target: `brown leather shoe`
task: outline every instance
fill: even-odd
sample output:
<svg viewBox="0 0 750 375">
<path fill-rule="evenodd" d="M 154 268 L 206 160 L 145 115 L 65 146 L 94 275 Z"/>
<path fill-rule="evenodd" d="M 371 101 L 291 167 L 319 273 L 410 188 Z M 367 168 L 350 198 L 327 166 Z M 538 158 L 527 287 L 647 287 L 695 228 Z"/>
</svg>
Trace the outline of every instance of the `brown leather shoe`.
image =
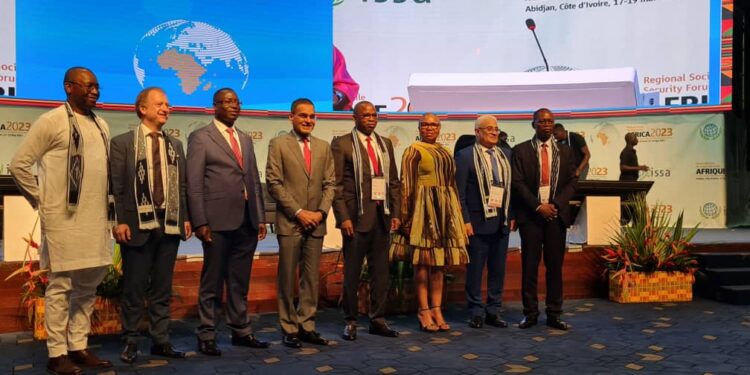
<svg viewBox="0 0 750 375">
<path fill-rule="evenodd" d="M 85 349 L 78 351 L 69 351 L 68 354 L 73 363 L 89 368 L 108 368 L 113 366 L 110 360 L 104 360 L 99 358 L 94 354 Z"/>
<path fill-rule="evenodd" d="M 50 374 L 61 375 L 77 375 L 82 374 L 82 369 L 77 366 L 69 359 L 67 355 L 62 355 L 57 357 L 49 358 L 47 365 L 47 369 Z"/>
</svg>

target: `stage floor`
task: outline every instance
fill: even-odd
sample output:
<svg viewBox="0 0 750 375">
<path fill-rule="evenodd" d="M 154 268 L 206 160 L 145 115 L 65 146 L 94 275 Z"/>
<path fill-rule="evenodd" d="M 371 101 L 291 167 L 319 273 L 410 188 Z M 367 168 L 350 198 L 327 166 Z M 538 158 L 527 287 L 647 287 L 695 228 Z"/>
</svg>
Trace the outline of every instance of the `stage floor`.
<svg viewBox="0 0 750 375">
<path fill-rule="evenodd" d="M 446 307 L 445 316 L 454 329 L 446 333 L 428 334 L 417 330 L 417 321 L 414 315 L 387 316 L 392 327 L 402 333 L 398 339 L 368 335 L 366 319 L 360 319 L 359 338 L 354 342 L 343 341 L 339 336 L 343 328 L 341 311 L 327 308 L 317 315 L 317 329 L 324 337 L 336 341 L 335 345 L 323 347 L 306 344 L 302 350 L 281 346 L 277 314 L 255 315 L 253 327 L 258 338 L 272 342 L 270 349 L 251 349 L 231 346 L 229 332 L 223 324 L 219 327 L 218 344 L 223 353 L 220 358 L 191 353 L 188 359 L 170 360 L 148 355 L 150 343 L 147 339 L 139 343 L 142 354 L 135 365 L 127 365 L 118 360 L 123 345 L 117 335 L 92 337 L 89 342 L 95 353 L 114 362 L 113 373 L 246 374 L 305 374 L 328 373 L 351 374 L 485 374 L 512 373 L 555 374 L 750 374 L 750 307 L 736 306 L 700 299 L 685 303 L 618 304 L 602 299 L 565 300 L 563 319 L 573 327 L 567 332 L 547 329 L 541 316 L 539 325 L 523 331 L 515 326 L 522 316 L 520 302 L 506 303 L 503 317 L 512 324 L 506 330 L 492 327 L 472 329 L 467 326 L 467 314 L 463 304 Z M 4 373 L 43 374 L 46 361 L 45 343 L 31 341 L 27 333 L 0 334 L 0 371 Z M 196 351 L 196 340 L 193 332 L 198 323 L 197 319 L 171 322 L 171 341 L 179 350 Z"/>
</svg>

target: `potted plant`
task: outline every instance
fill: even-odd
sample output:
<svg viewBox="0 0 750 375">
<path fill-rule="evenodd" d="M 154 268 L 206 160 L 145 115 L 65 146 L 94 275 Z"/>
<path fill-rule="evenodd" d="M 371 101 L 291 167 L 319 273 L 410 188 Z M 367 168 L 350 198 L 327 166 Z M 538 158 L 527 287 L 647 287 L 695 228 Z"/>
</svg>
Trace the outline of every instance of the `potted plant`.
<svg viewBox="0 0 750 375">
<path fill-rule="evenodd" d="M 660 209 L 661 205 L 649 208 L 644 195 L 637 195 L 626 207 L 632 219 L 632 225 L 621 227 L 612 238 L 610 246 L 604 248 L 602 257 L 609 277 L 609 299 L 619 302 L 645 302 L 688 301 L 692 300 L 692 284 L 694 280 L 694 274 L 698 267 L 697 261 L 688 250 L 689 242 L 697 232 L 698 226 L 686 231 L 682 229 L 683 221 L 683 212 L 679 214 L 676 221 L 672 223 L 670 213 Z"/>
<path fill-rule="evenodd" d="M 47 274 L 49 269 L 40 269 L 38 263 L 32 260 L 32 251 L 39 252 L 39 245 L 32 239 L 32 235 L 38 223 L 38 218 L 28 238 L 23 238 L 27 245 L 24 258 L 21 267 L 8 276 L 6 280 L 18 276 L 22 276 L 26 279 L 22 285 L 21 300 L 21 306 L 33 330 L 34 339 L 45 340 L 47 336 L 44 320 L 45 309 L 44 294 L 49 281 Z M 121 257 L 119 245 L 115 244 L 113 252 L 113 264 L 109 266 L 106 276 L 97 288 L 97 298 L 95 302 L 91 323 L 91 334 L 109 334 L 121 332 L 120 309 L 119 299 L 122 294 L 121 278 L 122 274 L 121 265 Z"/>
</svg>

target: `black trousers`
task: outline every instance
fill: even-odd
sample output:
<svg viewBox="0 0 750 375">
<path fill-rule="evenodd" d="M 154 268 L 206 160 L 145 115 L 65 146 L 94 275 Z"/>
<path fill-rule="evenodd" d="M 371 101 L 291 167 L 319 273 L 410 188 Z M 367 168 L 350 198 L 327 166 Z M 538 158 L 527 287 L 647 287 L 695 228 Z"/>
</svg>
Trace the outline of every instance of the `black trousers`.
<svg viewBox="0 0 750 375">
<path fill-rule="evenodd" d="M 537 220 L 520 225 L 519 230 L 521 239 L 522 255 L 522 291 L 523 311 L 525 316 L 535 318 L 539 315 L 537 285 L 540 260 L 544 258 L 546 285 L 546 310 L 547 318 L 559 318 L 562 312 L 563 295 L 562 276 L 562 270 L 565 252 L 566 228 L 559 218 L 550 222 Z"/>
<path fill-rule="evenodd" d="M 470 261 L 466 266 L 466 278 L 465 289 L 468 308 L 472 316 L 497 315 L 500 311 L 502 300 L 509 235 L 500 229 L 492 234 L 476 234 L 469 239 L 468 252 Z M 487 293 L 486 306 L 482 300 L 482 281 L 485 264 L 487 269 Z"/>
<path fill-rule="evenodd" d="M 135 343 L 139 338 L 138 325 L 142 322 L 146 303 L 148 303 L 149 333 L 154 344 L 163 344 L 169 342 L 168 331 L 173 272 L 180 239 L 179 235 L 165 235 L 162 227 L 151 231 L 149 238 L 143 246 L 135 247 L 121 245 L 123 294 L 121 304 L 123 327 L 123 335 L 126 342 Z"/>
<path fill-rule="evenodd" d="M 212 231 L 212 243 L 203 243 L 204 261 L 200 280 L 198 308 L 200 323 L 197 333 L 200 340 L 215 340 L 217 325 L 225 289 L 227 293 L 225 313 L 226 321 L 234 336 L 241 337 L 252 333 L 247 312 L 247 302 L 253 257 L 258 243 L 258 231 L 252 228 L 247 216 L 241 226 L 233 231 Z"/>
<path fill-rule="evenodd" d="M 343 241 L 344 267 L 344 288 L 343 308 L 346 321 L 356 321 L 358 316 L 358 291 L 360 283 L 360 277 L 364 259 L 367 258 L 368 273 L 370 278 L 370 302 L 369 315 L 370 321 L 383 322 L 384 318 L 387 296 L 390 283 L 388 252 L 390 227 L 386 228 L 383 220 L 378 220 L 370 232 L 359 232 L 355 230 L 353 237 L 344 236 Z"/>
</svg>

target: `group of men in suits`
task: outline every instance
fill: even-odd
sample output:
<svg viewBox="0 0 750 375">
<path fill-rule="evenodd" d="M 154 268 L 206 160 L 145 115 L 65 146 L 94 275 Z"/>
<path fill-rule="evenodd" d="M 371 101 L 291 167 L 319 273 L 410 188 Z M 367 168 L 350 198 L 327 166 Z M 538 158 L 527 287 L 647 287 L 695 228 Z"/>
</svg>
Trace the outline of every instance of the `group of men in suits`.
<svg viewBox="0 0 750 375">
<path fill-rule="evenodd" d="M 189 135 L 187 155 L 180 141 L 164 131 L 171 109 L 165 91 L 156 87 L 145 88 L 136 97 L 135 109 L 140 122 L 136 128 L 109 141 L 107 124 L 91 112 L 98 97 L 98 81 L 88 69 L 76 67 L 65 73 L 67 121 L 52 121 L 61 108 L 44 115 L 15 157 L 10 171 L 35 208 L 52 204 L 38 197 L 30 169 L 37 161 L 43 168 L 46 155 L 68 157 L 69 167 L 58 180 L 40 179 L 42 193 L 68 181 L 67 205 L 75 213 L 76 186 L 108 187 L 94 217 L 112 209 L 112 236 L 121 245 L 124 292 L 122 302 L 124 348 L 120 360 L 132 364 L 138 357 L 139 325 L 148 309 L 151 354 L 180 359 L 186 355 L 170 343 L 168 329 L 172 276 L 179 243 L 195 234 L 202 242 L 204 261 L 200 279 L 198 349 L 202 354 L 221 356 L 216 340 L 217 319 L 226 293 L 225 317 L 232 334 L 231 345 L 266 349 L 269 344 L 255 337 L 248 318 L 247 299 L 252 263 L 257 244 L 266 237 L 263 192 L 251 137 L 234 126 L 242 105 L 235 91 L 223 87 L 213 95 L 214 120 Z M 391 338 L 400 335 L 384 321 L 388 284 L 388 234 L 400 228 L 400 186 L 392 141 L 374 132 L 378 122 L 375 106 L 365 100 L 354 105 L 354 129 L 328 143 L 311 135 L 316 123 L 315 105 L 306 98 L 292 102 L 289 118 L 293 130 L 270 141 L 266 172 L 268 192 L 276 202 L 276 224 L 279 247 L 278 302 L 283 344 L 297 349 L 304 342 L 320 345 L 329 344 L 316 330 L 319 264 L 326 219 L 331 206 L 344 239 L 344 340 L 356 340 L 360 275 L 366 258 L 370 276 L 369 333 Z M 522 243 L 524 319 L 519 328 L 535 326 L 538 314 L 536 273 L 542 255 L 547 269 L 547 326 L 568 329 L 560 319 L 562 299 L 562 268 L 566 227 L 571 223 L 568 202 L 575 188 L 576 176 L 569 151 L 550 142 L 554 120 L 551 110 L 541 109 L 534 113 L 535 138 L 516 146 L 511 155 L 497 147 L 499 129 L 493 116 L 480 116 L 475 123 L 476 145 L 457 154 L 457 181 L 467 233 L 471 236 L 466 293 L 472 315 L 470 326 L 508 326 L 499 315 L 509 231 L 519 225 Z M 85 340 L 62 330 L 69 329 L 48 318 L 51 374 L 79 374 L 82 366 L 105 368 L 113 365 L 85 350 Z M 97 139 L 88 133 L 100 135 L 109 151 L 98 175 L 82 169 L 81 138 L 90 143 Z M 100 273 L 88 275 L 88 267 L 66 267 L 58 274 L 69 288 L 102 279 Z M 93 291 L 88 287 L 82 315 L 70 316 L 83 333 L 87 329 Z M 48 244 L 54 277 L 59 263 L 70 243 Z M 481 302 L 482 271 L 486 264 L 489 276 L 487 304 Z M 66 140 L 57 151 L 47 139 L 59 133 Z M 55 220 L 43 217 L 43 229 Z"/>
<path fill-rule="evenodd" d="M 481 328 L 486 324 L 504 329 L 509 324 L 500 317 L 509 231 L 520 229 L 522 261 L 522 297 L 524 317 L 518 328 L 526 329 L 536 325 L 539 315 L 537 285 L 539 263 L 543 257 L 546 271 L 546 324 L 551 328 L 567 330 L 569 326 L 560 319 L 563 298 L 562 285 L 562 269 L 565 250 L 566 231 L 571 222 L 569 201 L 575 190 L 577 180 L 576 165 L 568 147 L 558 147 L 552 136 L 555 123 L 553 112 L 543 107 L 534 113 L 532 123 L 535 133 L 531 140 L 519 144 L 512 149 L 498 146 L 500 133 L 496 118 L 489 115 L 480 116 L 475 122 L 476 144 L 462 149 L 456 155 L 457 170 L 456 179 L 466 231 L 470 238 L 468 248 L 470 262 L 467 266 L 465 290 L 470 316 L 469 327 Z M 481 284 L 485 267 L 487 271 L 487 288 L 486 301 L 482 301 Z"/>
</svg>

